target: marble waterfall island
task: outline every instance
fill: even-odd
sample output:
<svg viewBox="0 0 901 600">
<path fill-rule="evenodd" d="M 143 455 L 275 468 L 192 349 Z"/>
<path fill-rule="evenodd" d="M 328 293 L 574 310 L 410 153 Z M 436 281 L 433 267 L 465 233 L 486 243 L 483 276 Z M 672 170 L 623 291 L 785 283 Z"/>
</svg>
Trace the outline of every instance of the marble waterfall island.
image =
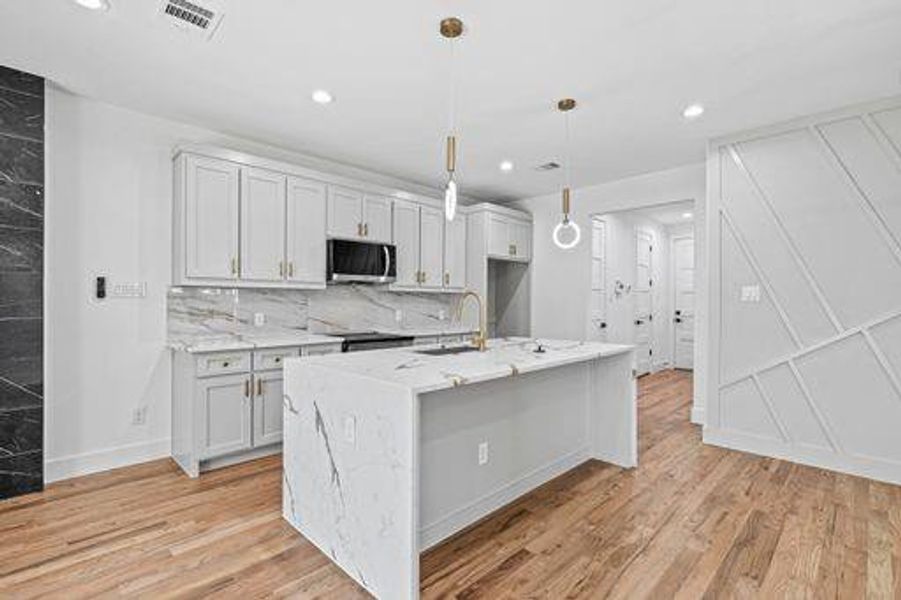
<svg viewBox="0 0 901 600">
<path fill-rule="evenodd" d="M 536 487 L 592 458 L 629 468 L 637 465 L 637 415 L 632 346 L 550 340 L 490 339 L 487 350 L 428 355 L 438 347 L 404 348 L 291 359 L 285 363 L 283 516 L 371 594 L 384 599 L 419 598 L 419 553 Z"/>
</svg>

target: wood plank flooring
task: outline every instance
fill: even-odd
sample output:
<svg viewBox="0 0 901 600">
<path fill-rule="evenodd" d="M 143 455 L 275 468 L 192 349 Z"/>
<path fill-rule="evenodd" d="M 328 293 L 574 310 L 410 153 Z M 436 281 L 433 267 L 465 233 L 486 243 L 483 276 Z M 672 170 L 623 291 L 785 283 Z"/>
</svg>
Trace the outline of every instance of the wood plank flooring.
<svg viewBox="0 0 901 600">
<path fill-rule="evenodd" d="M 734 597 L 901 598 L 901 487 L 702 445 L 698 428 L 688 423 L 691 391 L 690 375 L 669 370 L 640 380 L 640 467 L 632 472 L 596 462 L 583 464 L 422 556 L 423 598 L 730 598 Z M 203 475 L 198 481 L 186 478 L 168 461 L 159 461 L 50 485 L 46 491 L 0 503 L 0 598 L 191 597 L 231 597 L 364 598 L 369 596 L 280 519 L 280 459 L 272 457 Z"/>
</svg>

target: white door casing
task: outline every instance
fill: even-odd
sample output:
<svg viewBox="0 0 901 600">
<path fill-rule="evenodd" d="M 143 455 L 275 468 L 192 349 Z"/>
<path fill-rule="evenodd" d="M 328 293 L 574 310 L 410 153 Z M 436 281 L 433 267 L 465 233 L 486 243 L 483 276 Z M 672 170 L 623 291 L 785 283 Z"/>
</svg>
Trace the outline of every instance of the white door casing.
<svg viewBox="0 0 901 600">
<path fill-rule="evenodd" d="M 694 236 L 679 236 L 672 239 L 672 274 L 673 304 L 674 308 L 672 317 L 673 327 L 673 347 L 674 367 L 681 369 L 693 369 L 694 352 L 695 308 L 694 273 Z"/>
<path fill-rule="evenodd" d="M 607 341 L 608 336 L 607 295 L 607 237 L 606 224 L 602 219 L 593 218 L 591 224 L 591 270 L 589 339 L 596 341 Z"/>
<path fill-rule="evenodd" d="M 635 283 L 633 287 L 633 327 L 633 342 L 636 346 L 636 358 L 638 375 L 650 373 L 653 369 L 653 296 L 652 292 L 653 280 L 653 234 L 643 229 L 637 229 L 635 234 L 636 246 Z"/>
</svg>

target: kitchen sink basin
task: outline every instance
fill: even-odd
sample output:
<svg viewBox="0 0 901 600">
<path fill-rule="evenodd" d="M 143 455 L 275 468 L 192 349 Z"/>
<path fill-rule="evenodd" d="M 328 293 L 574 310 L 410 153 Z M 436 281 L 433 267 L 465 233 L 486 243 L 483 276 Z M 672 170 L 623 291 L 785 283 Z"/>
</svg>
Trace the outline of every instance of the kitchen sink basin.
<svg viewBox="0 0 901 600">
<path fill-rule="evenodd" d="M 479 352 L 478 348 L 471 346 L 454 346 L 452 347 L 445 347 L 420 350 L 415 350 L 416 353 L 434 356 L 452 355 L 473 352 Z"/>
</svg>

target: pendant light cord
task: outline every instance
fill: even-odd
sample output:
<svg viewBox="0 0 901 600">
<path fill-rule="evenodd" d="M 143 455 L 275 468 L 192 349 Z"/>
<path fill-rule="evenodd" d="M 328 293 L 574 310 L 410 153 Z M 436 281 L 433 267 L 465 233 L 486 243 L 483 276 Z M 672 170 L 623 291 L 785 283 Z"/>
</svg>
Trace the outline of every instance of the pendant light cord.
<svg viewBox="0 0 901 600">
<path fill-rule="evenodd" d="M 448 135 L 456 136 L 455 125 L 456 86 L 456 69 L 455 52 L 456 38 L 450 40 L 450 53 L 449 94 Z"/>
<path fill-rule="evenodd" d="M 564 187 L 571 188 L 571 147 L 570 120 L 569 111 L 564 112 L 565 128 L 564 168 Z"/>
</svg>

